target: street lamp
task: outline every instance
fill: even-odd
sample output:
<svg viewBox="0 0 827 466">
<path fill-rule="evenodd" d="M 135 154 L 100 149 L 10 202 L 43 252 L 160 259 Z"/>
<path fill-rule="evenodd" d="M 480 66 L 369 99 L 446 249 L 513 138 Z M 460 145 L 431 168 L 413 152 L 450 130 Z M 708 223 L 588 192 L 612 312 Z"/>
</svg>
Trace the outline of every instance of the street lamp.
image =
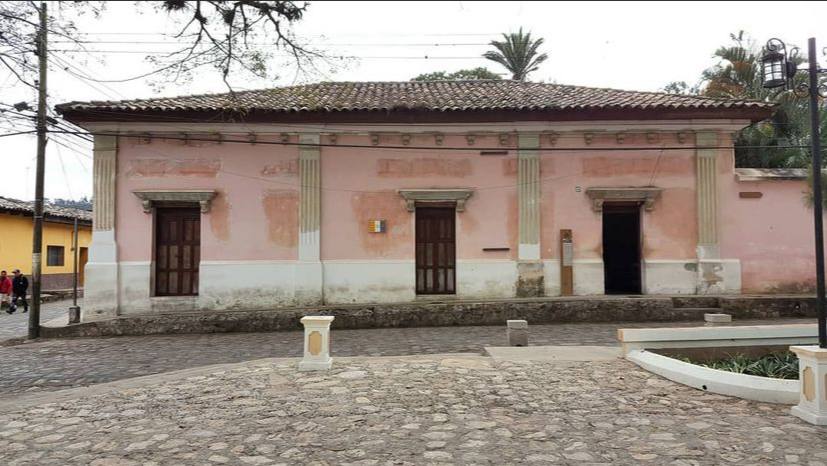
<svg viewBox="0 0 827 466">
<path fill-rule="evenodd" d="M 819 127 L 820 128 L 819 109 L 820 88 L 818 74 L 827 71 L 818 67 L 815 38 L 809 38 L 808 43 L 808 82 L 794 86 L 797 92 L 806 92 L 809 98 L 811 131 L 811 141 L 813 185 L 816 268 L 816 307 L 818 318 L 819 347 L 827 349 L 827 318 L 825 314 L 825 280 L 823 222 L 823 210 L 821 180 L 821 153 Z M 761 62 L 764 88 L 774 88 L 785 86 L 789 89 L 793 88 L 793 79 L 799 70 L 796 63 L 798 48 L 793 48 L 788 54 L 785 43 L 779 39 L 773 38 L 768 41 Z"/>
</svg>

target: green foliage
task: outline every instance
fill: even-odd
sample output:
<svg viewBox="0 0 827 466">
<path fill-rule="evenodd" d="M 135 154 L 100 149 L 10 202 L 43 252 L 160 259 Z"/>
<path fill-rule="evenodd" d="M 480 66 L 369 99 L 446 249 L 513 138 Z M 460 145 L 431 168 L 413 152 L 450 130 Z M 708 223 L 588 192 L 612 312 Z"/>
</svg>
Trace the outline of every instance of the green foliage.
<svg viewBox="0 0 827 466">
<path fill-rule="evenodd" d="M 528 74 L 538 69 L 540 64 L 548 58 L 547 53 L 539 53 L 539 48 L 544 42 L 543 38 L 532 39 L 530 32 L 524 33 L 521 27 L 518 33 L 502 34 L 504 41 L 491 41 L 490 45 L 496 49 L 485 53 L 483 57 L 500 64 L 512 73 L 512 80 L 526 81 Z"/>
<path fill-rule="evenodd" d="M 441 71 L 421 74 L 411 79 L 411 81 L 438 81 L 461 80 L 501 80 L 500 76 L 484 67 L 477 67 L 479 68 L 467 69 L 462 69 L 452 73 Z"/>
<path fill-rule="evenodd" d="M 779 353 L 774 353 L 758 358 L 746 356 L 742 354 L 737 354 L 721 360 L 709 361 L 695 361 L 688 358 L 680 358 L 685 362 L 699 365 L 713 369 L 721 370 L 749 375 L 774 378 L 787 379 L 798 379 L 799 370 L 797 357 L 792 352 L 783 352 Z"/>
<path fill-rule="evenodd" d="M 788 89 L 767 89 L 763 87 L 760 59 L 762 49 L 743 31 L 730 35 L 730 43 L 718 48 L 713 55 L 719 62 L 702 73 L 700 85 L 691 87 L 684 82 L 671 82 L 663 90 L 674 94 L 699 95 L 716 98 L 745 99 L 778 103 L 778 108 L 769 120 L 756 123 L 737 133 L 734 138 L 736 167 L 773 168 L 803 168 L 811 165 L 809 150 L 789 146 L 809 146 L 809 105 L 807 99 Z M 807 79 L 804 73 L 800 73 L 794 78 L 793 88 Z M 825 120 L 825 109 L 821 107 L 822 119 L 822 137 L 824 140 Z"/>
</svg>

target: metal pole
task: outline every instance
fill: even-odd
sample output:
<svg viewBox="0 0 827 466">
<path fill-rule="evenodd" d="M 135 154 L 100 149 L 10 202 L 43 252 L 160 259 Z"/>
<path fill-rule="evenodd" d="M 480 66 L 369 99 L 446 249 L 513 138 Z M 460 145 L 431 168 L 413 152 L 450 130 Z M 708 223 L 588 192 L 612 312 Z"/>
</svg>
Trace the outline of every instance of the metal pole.
<svg viewBox="0 0 827 466">
<path fill-rule="evenodd" d="M 78 279 L 78 220 L 76 217 L 74 220 L 73 237 L 73 246 L 72 244 L 73 252 L 73 307 L 77 307 Z"/>
<path fill-rule="evenodd" d="M 813 177 L 814 215 L 815 239 L 816 269 L 816 306 L 818 318 L 819 347 L 827 349 L 827 333 L 825 309 L 825 277 L 824 254 L 822 189 L 821 184 L 822 176 L 821 148 L 819 131 L 820 123 L 819 113 L 818 74 L 818 67 L 815 38 L 810 38 L 808 42 L 809 77 L 809 100 L 811 120 L 812 167 Z"/>
<path fill-rule="evenodd" d="M 39 26 L 37 48 L 39 63 L 38 98 L 37 129 L 37 148 L 35 198 L 33 219 L 34 223 L 32 257 L 32 279 L 31 310 L 28 322 L 28 339 L 39 338 L 40 322 L 40 301 L 41 281 L 44 185 L 46 137 L 47 59 L 47 2 L 41 2 L 39 12 Z"/>
</svg>

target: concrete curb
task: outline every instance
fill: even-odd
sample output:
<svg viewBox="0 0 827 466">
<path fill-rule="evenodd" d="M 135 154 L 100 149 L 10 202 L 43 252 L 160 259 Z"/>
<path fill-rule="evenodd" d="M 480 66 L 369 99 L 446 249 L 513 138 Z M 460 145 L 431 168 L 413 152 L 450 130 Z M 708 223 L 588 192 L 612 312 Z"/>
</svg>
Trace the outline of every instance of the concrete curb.
<svg viewBox="0 0 827 466">
<path fill-rule="evenodd" d="M 708 368 L 689 363 L 643 350 L 630 350 L 625 358 L 648 371 L 675 382 L 708 392 L 762 402 L 793 405 L 799 402 L 799 380 L 777 379 L 741 374 Z"/>
</svg>

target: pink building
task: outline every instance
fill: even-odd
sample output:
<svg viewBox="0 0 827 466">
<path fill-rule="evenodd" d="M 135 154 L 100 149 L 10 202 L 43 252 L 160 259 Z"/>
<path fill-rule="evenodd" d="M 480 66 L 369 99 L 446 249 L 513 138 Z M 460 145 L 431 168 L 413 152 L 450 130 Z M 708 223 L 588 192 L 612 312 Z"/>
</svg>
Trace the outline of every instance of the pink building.
<svg viewBox="0 0 827 466">
<path fill-rule="evenodd" d="M 811 213 L 803 199 L 806 187 L 801 173 L 734 170 L 732 133 L 769 116 L 773 107 L 763 103 L 511 81 L 466 81 L 462 82 L 405 82 L 327 83 L 225 94 L 113 102 L 69 103 L 57 107 L 66 118 L 94 132 L 94 233 L 88 262 L 84 319 L 175 310 L 265 309 L 281 306 L 339 303 L 406 302 L 430 296 L 480 299 L 536 296 L 624 294 L 705 294 L 802 291 L 814 284 Z"/>
</svg>

